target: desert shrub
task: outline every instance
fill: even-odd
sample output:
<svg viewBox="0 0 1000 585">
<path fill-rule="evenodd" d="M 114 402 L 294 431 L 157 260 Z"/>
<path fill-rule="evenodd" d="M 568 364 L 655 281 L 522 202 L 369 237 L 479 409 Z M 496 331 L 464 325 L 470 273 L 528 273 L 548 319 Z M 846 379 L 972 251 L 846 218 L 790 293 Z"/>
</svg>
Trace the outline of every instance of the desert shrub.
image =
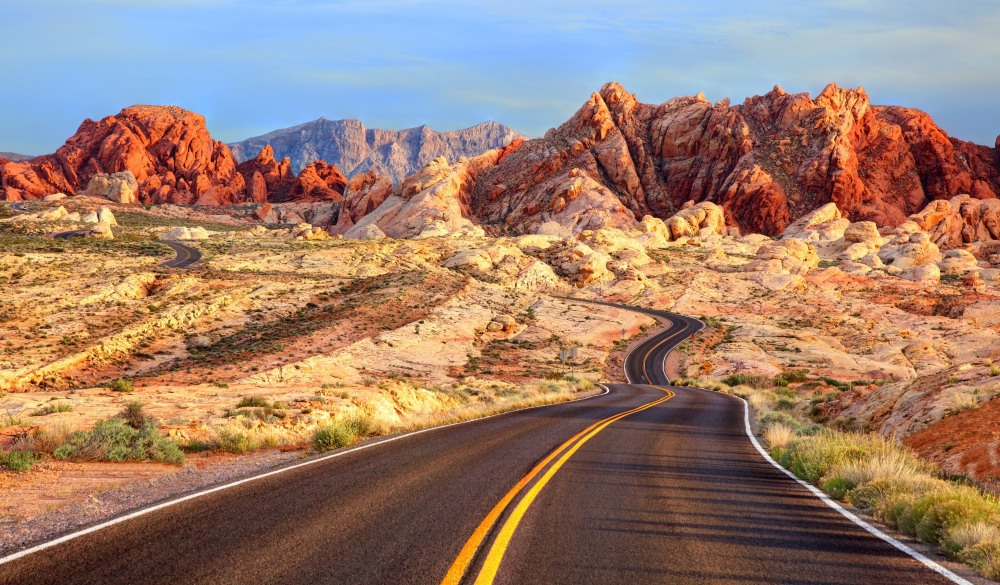
<svg viewBox="0 0 1000 585">
<path fill-rule="evenodd" d="M 240 454 L 252 451 L 254 446 L 247 429 L 237 425 L 227 425 L 215 429 L 213 445 L 216 449 L 232 453 Z"/>
<path fill-rule="evenodd" d="M 774 381 L 775 385 L 786 385 L 789 383 L 794 383 L 805 382 L 808 378 L 807 372 L 803 370 L 786 370 L 774 377 Z"/>
<path fill-rule="evenodd" d="M 347 446 L 351 444 L 356 440 L 357 436 L 352 430 L 342 423 L 332 422 L 315 429 L 312 439 L 313 446 L 316 451 L 323 452 Z"/>
<path fill-rule="evenodd" d="M 113 391 L 129 393 L 134 391 L 134 386 L 133 381 L 122 378 L 116 378 L 118 379 L 111 380 L 103 384 L 103 386 Z"/>
<path fill-rule="evenodd" d="M 58 413 L 70 412 L 74 410 L 74 406 L 72 404 L 65 402 L 51 402 L 36 410 L 32 414 L 32 416 L 43 416 Z"/>
<path fill-rule="evenodd" d="M 780 410 L 789 410 L 794 409 L 797 404 L 796 400 L 786 397 L 782 397 L 778 399 L 774 407 Z"/>
<path fill-rule="evenodd" d="M 265 397 L 259 396 L 245 396 L 236 405 L 237 408 L 242 408 L 246 407 L 251 408 L 268 408 L 272 406 Z"/>
<path fill-rule="evenodd" d="M 770 427 L 776 425 L 782 425 L 791 429 L 796 433 L 803 431 L 804 425 L 791 415 L 780 412 L 768 412 L 758 420 L 762 431 L 766 431 Z"/>
<path fill-rule="evenodd" d="M 136 400 L 126 402 L 122 411 L 118 416 L 126 422 L 130 426 L 135 429 L 140 430 L 148 424 L 155 425 L 155 421 L 145 414 L 143 402 Z"/>
<path fill-rule="evenodd" d="M 742 385 L 757 389 L 769 388 L 774 386 L 774 380 L 766 376 L 749 374 L 732 374 L 720 380 L 725 384 L 731 387 Z"/>
<path fill-rule="evenodd" d="M 824 431 L 814 436 L 798 438 L 781 453 L 780 462 L 798 476 L 818 485 L 833 497 L 846 500 L 859 508 L 872 511 L 877 517 L 907 534 L 917 537 L 924 542 L 937 545 L 953 556 L 970 563 L 986 576 L 1000 575 L 1000 503 L 995 496 L 983 493 L 973 486 L 940 479 L 932 465 L 921 460 L 909 450 L 879 435 Z"/>
<path fill-rule="evenodd" d="M 992 376 L 1000 376 L 1000 365 L 992 365 L 989 369 L 989 374 Z"/>
<path fill-rule="evenodd" d="M 356 438 L 361 438 L 376 434 L 376 429 L 374 421 L 371 416 L 363 413 L 355 413 L 345 418 L 342 422 L 343 426 L 349 430 Z"/>
<path fill-rule="evenodd" d="M 8 452 L 0 452 L 0 469 L 6 469 L 12 472 L 20 473 L 29 471 L 34 464 L 40 461 L 40 457 L 37 453 L 30 451 L 13 450 Z"/>
<path fill-rule="evenodd" d="M 134 428 L 124 419 L 117 417 L 98 421 L 91 431 L 77 431 L 70 434 L 66 443 L 54 449 L 53 455 L 59 459 L 122 461 L 143 461 L 148 460 L 178 464 L 183 462 L 184 456 L 179 446 L 173 441 L 161 436 L 155 426 L 148 421 L 139 428 Z"/>
</svg>

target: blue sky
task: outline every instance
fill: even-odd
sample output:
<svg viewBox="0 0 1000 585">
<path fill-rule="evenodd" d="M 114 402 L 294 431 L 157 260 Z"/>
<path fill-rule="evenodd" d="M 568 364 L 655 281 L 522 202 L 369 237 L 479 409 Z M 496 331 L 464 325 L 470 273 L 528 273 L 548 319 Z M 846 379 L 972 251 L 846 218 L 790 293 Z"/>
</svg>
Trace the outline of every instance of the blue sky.
<svg viewBox="0 0 1000 585">
<path fill-rule="evenodd" d="M 789 91 L 817 93 L 830 81 L 845 86 L 865 85 L 875 103 L 905 105 L 927 111 L 951 135 L 991 145 L 1000 130 L 1000 3 L 990 0 L 925 1 L 855 0 L 787 1 L 704 0 L 693 2 L 642 0 L 492 0 L 488 2 L 441 0 L 355 1 L 281 0 L 3 0 L 4 31 L 0 38 L 0 150 L 36 154 L 54 151 L 87 117 L 98 119 L 134 103 L 173 104 L 204 114 L 215 138 L 232 141 L 321 117 L 361 119 L 368 127 L 403 128 L 426 123 L 438 130 L 458 129 L 493 118 L 533 137 L 563 122 L 605 81 L 618 80 L 642 101 L 656 103 L 702 91 L 712 100 L 729 97 L 736 103 L 779 84 Z"/>
</svg>

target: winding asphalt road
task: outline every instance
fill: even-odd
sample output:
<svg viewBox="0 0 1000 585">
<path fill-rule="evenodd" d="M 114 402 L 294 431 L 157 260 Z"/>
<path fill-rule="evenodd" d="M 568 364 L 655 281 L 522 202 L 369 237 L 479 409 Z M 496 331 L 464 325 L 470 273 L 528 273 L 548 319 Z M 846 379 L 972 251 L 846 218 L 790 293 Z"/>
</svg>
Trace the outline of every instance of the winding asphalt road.
<svg viewBox="0 0 1000 585">
<path fill-rule="evenodd" d="M 174 259 L 161 263 L 160 266 L 171 268 L 187 269 L 202 259 L 202 253 L 195 248 L 175 241 L 158 240 L 158 242 L 163 244 L 169 247 L 175 251 L 176 255 Z"/>
<path fill-rule="evenodd" d="M 67 240 L 74 237 L 83 237 L 91 230 L 85 229 L 79 230 L 71 230 L 52 234 L 52 239 Z"/>
<path fill-rule="evenodd" d="M 633 383 L 608 385 L 608 393 L 580 401 L 533 409 L 382 440 L 289 467 L 285 471 L 183 501 L 13 559 L 0 559 L 0 583 L 446 583 L 808 583 L 823 584 L 948 583 L 945 579 L 845 519 L 761 458 L 743 431 L 743 402 L 730 396 L 700 390 Z M 670 327 L 635 347 L 625 362 L 629 380 L 664 383 L 663 356 L 701 326 L 696 320 L 660 312 Z"/>
</svg>

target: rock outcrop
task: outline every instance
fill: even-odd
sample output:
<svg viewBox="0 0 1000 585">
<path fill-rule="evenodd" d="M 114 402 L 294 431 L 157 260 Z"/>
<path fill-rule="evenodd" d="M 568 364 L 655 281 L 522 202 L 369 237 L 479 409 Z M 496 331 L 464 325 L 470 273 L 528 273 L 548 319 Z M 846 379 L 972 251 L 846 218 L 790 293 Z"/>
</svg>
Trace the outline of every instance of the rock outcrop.
<svg viewBox="0 0 1000 585">
<path fill-rule="evenodd" d="M 503 147 L 521 136 L 509 128 L 495 122 L 488 122 L 462 130 L 447 132 L 436 132 L 425 126 L 397 131 L 368 129 L 359 120 L 330 120 L 321 118 L 310 122 L 230 144 L 235 157 L 241 161 L 249 160 L 264 147 L 271 146 L 279 157 L 288 157 L 294 172 L 300 172 L 317 160 L 324 160 L 339 167 L 349 177 L 373 171 L 397 183 L 419 171 L 431 161 L 442 156 L 453 163 L 464 157 L 471 158 L 490 150 Z"/>
<path fill-rule="evenodd" d="M 807 94 L 789 94 L 779 87 L 734 106 L 726 100 L 713 104 L 700 96 L 676 98 L 660 105 L 641 104 L 619 84 L 609 83 L 597 93 L 567 122 L 539 139 L 529 141 L 480 177 L 471 197 L 472 213 L 486 224 L 499 224 L 524 234 L 545 221 L 576 221 L 576 217 L 562 218 L 558 213 L 582 192 L 599 205 L 582 229 L 621 225 L 647 214 L 662 218 L 671 217 L 688 202 L 710 201 L 724 208 L 727 221 L 747 232 L 779 235 L 796 219 L 833 202 L 848 221 L 872 221 L 881 226 L 895 226 L 933 201 L 967 193 L 978 199 L 993 199 L 1000 190 L 1000 156 L 995 149 L 951 139 L 921 112 L 904 108 L 872 106 L 864 89 L 848 90 L 830 84 L 815 100 Z"/>
<path fill-rule="evenodd" d="M 173 106 L 132 106 L 99 121 L 86 120 L 64 146 L 54 153 L 23 162 L 8 162 L 0 165 L 0 186 L 3 198 L 9 200 L 37 199 L 56 192 L 75 193 L 88 187 L 92 178 L 101 174 L 109 175 L 129 171 L 135 178 L 134 200 L 144 203 L 193 203 L 210 192 L 210 198 L 222 202 L 234 202 L 245 188 L 243 177 L 236 172 L 236 162 L 226 145 L 211 138 L 202 116 Z"/>
<path fill-rule="evenodd" d="M 385 235 L 394 238 L 423 237 L 437 237 L 455 234 L 482 236 L 484 231 L 474 222 L 469 205 L 469 194 L 483 170 L 495 166 L 511 149 L 516 148 L 516 144 L 506 148 L 491 151 L 473 159 L 463 159 L 452 165 L 443 157 L 433 160 L 419 172 L 396 187 L 392 192 L 377 208 L 343 231 L 350 224 L 346 220 L 334 228 L 334 233 L 343 233 L 345 237 L 356 238 L 370 226 L 376 227 Z M 358 204 L 352 191 L 347 205 L 354 206 Z M 369 190 L 374 187 L 376 183 L 372 183 Z"/>
<path fill-rule="evenodd" d="M 118 203 L 128 204 L 137 202 L 138 183 L 132 172 L 127 170 L 122 172 L 111 174 L 98 173 L 91 178 L 86 189 L 81 195 L 89 196 L 102 197 Z"/>
</svg>

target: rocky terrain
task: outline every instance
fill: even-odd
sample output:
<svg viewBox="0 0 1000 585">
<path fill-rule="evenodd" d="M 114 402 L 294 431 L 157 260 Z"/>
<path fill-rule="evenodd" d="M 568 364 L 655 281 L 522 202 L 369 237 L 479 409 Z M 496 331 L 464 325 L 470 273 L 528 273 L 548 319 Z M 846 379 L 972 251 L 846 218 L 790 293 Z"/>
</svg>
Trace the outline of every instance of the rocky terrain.
<svg viewBox="0 0 1000 585">
<path fill-rule="evenodd" d="M 481 176 L 470 191 L 471 211 L 483 224 L 524 232 L 551 219 L 576 231 L 607 226 L 623 226 L 647 214 L 666 219 L 690 201 L 713 201 L 724 208 L 727 224 L 749 232 L 779 235 L 793 220 L 832 201 L 853 221 L 868 220 L 892 228 L 933 201 L 968 193 L 976 199 L 995 198 L 1000 188 L 1000 161 L 997 149 L 951 139 L 922 112 L 905 108 L 872 106 L 864 89 L 849 90 L 830 85 L 815 100 L 807 94 L 788 94 L 779 87 L 734 106 L 725 100 L 712 104 L 701 95 L 674 99 L 659 105 L 641 104 L 619 84 L 604 85 L 568 122 L 524 146 Z"/>
<path fill-rule="evenodd" d="M 330 223 L 342 230 L 359 223 L 363 215 L 385 205 L 373 222 L 383 233 L 416 235 L 430 224 L 473 224 L 492 235 L 537 233 L 548 223 L 572 234 L 607 227 L 635 229 L 646 214 L 666 220 L 694 203 L 713 202 L 722 208 L 724 224 L 743 233 L 780 234 L 793 222 L 832 202 L 849 221 L 872 221 L 878 227 L 895 228 L 931 204 L 967 194 L 972 201 L 995 200 L 1000 189 L 1000 150 L 952 139 L 924 113 L 914 109 L 872 105 L 863 88 L 843 89 L 831 84 L 817 96 L 787 93 L 779 87 L 734 106 L 726 100 L 711 104 L 702 96 L 676 98 L 660 105 L 641 104 L 619 84 L 609 82 L 568 121 L 541 138 L 524 141 L 499 124 L 489 123 L 453 133 L 435 133 L 424 127 L 397 132 L 365 129 L 359 122 L 320 120 L 235 144 L 240 164 L 226 145 L 212 140 L 201 116 L 173 107 L 134 106 L 98 122 L 86 121 L 59 151 L 27 162 L 0 162 L 0 184 L 5 200 L 35 199 L 58 192 L 96 194 L 89 182 L 100 174 L 131 173 L 130 193 L 119 192 L 117 202 L 225 205 L 238 203 L 325 202 L 337 204 Z M 982 219 L 962 215 L 981 231 L 954 235 L 965 242 L 996 236 L 995 212 L 984 207 Z M 404 225 L 389 227 L 398 215 Z M 410 211 L 427 205 L 432 211 Z"/>
<path fill-rule="evenodd" d="M 278 158 L 289 157 L 293 173 L 299 172 L 315 161 L 322 160 L 337 166 L 349 177 L 373 171 L 397 183 L 418 171 L 431 161 L 442 156 L 451 161 L 477 156 L 489 150 L 504 147 L 515 139 L 524 137 L 498 122 L 486 122 L 466 129 L 440 133 L 425 126 L 396 131 L 366 128 L 359 120 L 331 120 L 322 118 L 293 127 L 274 131 L 264 135 L 229 144 L 235 157 L 241 162 L 250 159 L 266 146 L 272 146 Z"/>
<path fill-rule="evenodd" d="M 626 342 L 654 322 L 631 312 L 555 299 L 567 295 L 653 307 L 703 318 L 709 326 L 668 366 L 677 376 L 702 385 L 734 380 L 782 392 L 773 407 L 837 429 L 874 431 L 905 443 L 950 474 L 962 474 L 986 489 L 1000 490 L 1000 213 L 995 150 L 950 140 L 917 112 L 870 106 L 863 92 L 828 88 L 816 100 L 775 91 L 735 107 L 687 97 L 658 106 L 641 105 L 617 85 L 607 85 L 569 122 L 538 140 L 520 141 L 465 159 L 435 158 L 399 183 L 373 170 L 347 178 L 336 166 L 315 160 L 297 173 L 268 146 L 241 164 L 204 130 L 204 119 L 179 109 L 133 108 L 99 123 L 89 122 L 55 155 L 0 166 L 10 202 L 0 206 L 0 456 L 30 444 L 48 454 L 31 474 L 0 473 L 0 524 L 30 539 L 29 502 L 82 506 L 98 491 L 135 493 L 127 472 L 109 485 L 106 463 L 58 459 L 53 451 L 76 430 L 88 429 L 139 400 L 159 432 L 189 453 L 183 466 L 134 462 L 136 482 L 158 477 L 181 491 L 198 468 L 214 469 L 245 451 L 303 451 L 318 426 L 363 415 L 386 431 L 442 422 L 519 404 L 573 397 L 593 380 L 615 380 Z M 173 253 L 158 240 L 184 240 L 205 254 L 191 271 L 159 267 Z M 79 488 L 55 493 L 45 478 L 76 473 Z M 565 364 L 557 356 L 573 346 L 578 356 Z M 71 231 L 80 238 L 52 239 Z"/>
</svg>

